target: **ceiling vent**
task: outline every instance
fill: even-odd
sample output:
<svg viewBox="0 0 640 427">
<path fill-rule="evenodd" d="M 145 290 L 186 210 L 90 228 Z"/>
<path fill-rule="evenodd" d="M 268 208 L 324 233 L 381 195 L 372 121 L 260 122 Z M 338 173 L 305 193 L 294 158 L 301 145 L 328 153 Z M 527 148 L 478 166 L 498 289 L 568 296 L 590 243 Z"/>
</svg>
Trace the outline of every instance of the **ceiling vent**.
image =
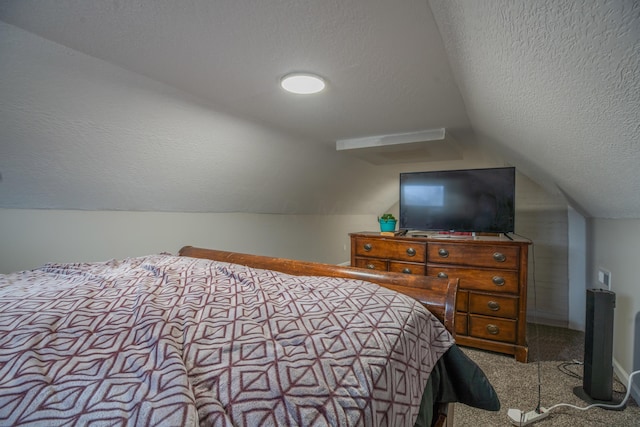
<svg viewBox="0 0 640 427">
<path fill-rule="evenodd" d="M 361 138 L 336 140 L 336 150 L 344 152 L 376 165 L 456 160 L 462 159 L 462 155 L 456 142 L 451 136 L 447 134 L 445 128 L 441 128 L 416 132 L 382 135 Z"/>
</svg>

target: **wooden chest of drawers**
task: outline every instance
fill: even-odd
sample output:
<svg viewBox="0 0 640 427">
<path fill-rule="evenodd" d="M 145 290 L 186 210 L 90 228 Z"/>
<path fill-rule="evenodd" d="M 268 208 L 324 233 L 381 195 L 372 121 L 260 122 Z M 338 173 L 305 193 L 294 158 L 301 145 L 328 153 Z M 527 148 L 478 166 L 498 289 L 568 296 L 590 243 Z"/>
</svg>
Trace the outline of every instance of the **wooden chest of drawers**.
<svg viewBox="0 0 640 427">
<path fill-rule="evenodd" d="M 517 361 L 527 362 L 528 350 L 526 338 L 526 328 L 528 241 L 521 239 L 510 240 L 505 237 L 451 237 L 447 238 L 419 237 L 388 237 L 373 233 L 351 233 L 351 264 L 357 267 L 414 274 L 455 278 L 460 279 L 456 313 L 456 339 L 459 344 L 514 355 Z"/>
</svg>

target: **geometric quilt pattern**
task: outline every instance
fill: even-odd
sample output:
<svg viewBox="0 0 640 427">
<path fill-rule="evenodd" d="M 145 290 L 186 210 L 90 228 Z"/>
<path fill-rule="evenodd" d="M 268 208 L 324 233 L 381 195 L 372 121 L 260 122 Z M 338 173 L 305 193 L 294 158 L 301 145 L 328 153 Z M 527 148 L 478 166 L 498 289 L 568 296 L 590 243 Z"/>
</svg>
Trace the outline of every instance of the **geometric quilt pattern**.
<svg viewBox="0 0 640 427">
<path fill-rule="evenodd" d="M 313 276 L 297 276 L 215 261 L 162 254 L 100 263 L 52 263 L 35 270 L 0 275 L 0 425 L 62 426 L 73 425 L 191 426 L 413 426 L 428 377 L 440 356 L 453 344 L 453 338 L 432 314 L 414 299 L 365 281 Z"/>
</svg>

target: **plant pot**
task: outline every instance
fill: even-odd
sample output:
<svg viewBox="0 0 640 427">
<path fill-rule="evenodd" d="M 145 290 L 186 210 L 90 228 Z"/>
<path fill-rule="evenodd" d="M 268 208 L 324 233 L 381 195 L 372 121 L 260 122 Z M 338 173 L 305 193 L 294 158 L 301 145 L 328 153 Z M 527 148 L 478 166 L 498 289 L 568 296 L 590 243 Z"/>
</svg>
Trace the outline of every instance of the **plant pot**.
<svg viewBox="0 0 640 427">
<path fill-rule="evenodd" d="M 390 232 L 395 231 L 397 220 L 387 220 L 379 219 L 380 229 L 383 232 L 387 231 Z"/>
</svg>

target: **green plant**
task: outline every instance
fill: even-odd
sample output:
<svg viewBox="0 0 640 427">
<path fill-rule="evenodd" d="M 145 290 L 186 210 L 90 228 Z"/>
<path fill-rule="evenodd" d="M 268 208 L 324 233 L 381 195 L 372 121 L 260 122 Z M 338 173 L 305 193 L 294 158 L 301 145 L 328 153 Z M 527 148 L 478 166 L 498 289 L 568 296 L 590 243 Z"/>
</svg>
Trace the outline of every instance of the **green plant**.
<svg viewBox="0 0 640 427">
<path fill-rule="evenodd" d="M 393 214 L 389 213 L 386 213 L 379 217 L 379 220 L 386 221 L 396 221 L 396 219 Z"/>
</svg>

